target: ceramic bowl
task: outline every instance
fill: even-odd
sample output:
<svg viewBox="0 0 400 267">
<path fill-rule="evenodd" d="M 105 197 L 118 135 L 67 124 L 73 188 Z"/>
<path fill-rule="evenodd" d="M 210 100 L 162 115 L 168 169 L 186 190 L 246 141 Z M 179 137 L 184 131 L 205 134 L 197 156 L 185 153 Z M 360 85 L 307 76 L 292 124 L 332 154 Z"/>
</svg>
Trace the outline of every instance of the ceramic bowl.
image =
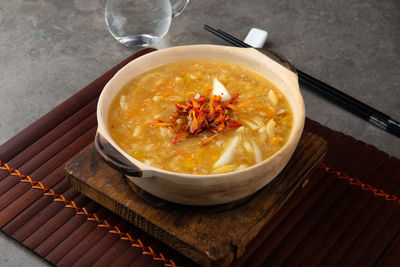
<svg viewBox="0 0 400 267">
<path fill-rule="evenodd" d="M 165 200 L 181 204 L 192 205 L 215 205 L 227 203 L 244 198 L 254 193 L 272 181 L 286 165 L 295 150 L 301 136 L 305 119 L 305 112 L 304 103 L 299 90 L 297 75 L 294 68 L 289 61 L 280 55 L 266 51 L 249 48 L 242 48 L 208 45 L 194 45 L 188 46 L 174 47 L 156 51 L 137 58 L 121 69 L 105 86 L 100 96 L 97 109 L 98 129 L 95 142 L 97 150 L 103 159 L 114 168 L 121 172 L 136 185 L 151 194 Z M 110 135 L 108 123 L 108 112 L 113 99 L 122 87 L 134 77 L 155 67 L 183 59 L 208 59 L 232 62 L 239 64 L 260 74 L 272 82 L 286 97 L 293 113 L 293 126 L 289 138 L 282 148 L 269 158 L 243 170 L 221 174 L 205 175 L 196 175 L 171 172 L 147 165 L 130 156 L 117 145 Z"/>
</svg>

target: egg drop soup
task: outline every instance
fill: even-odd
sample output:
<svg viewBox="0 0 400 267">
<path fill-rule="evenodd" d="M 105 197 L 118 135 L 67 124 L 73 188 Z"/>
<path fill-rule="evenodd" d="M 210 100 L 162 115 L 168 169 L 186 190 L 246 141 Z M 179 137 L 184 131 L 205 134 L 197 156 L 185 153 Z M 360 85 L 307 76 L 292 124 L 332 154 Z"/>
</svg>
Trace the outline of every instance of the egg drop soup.
<svg viewBox="0 0 400 267">
<path fill-rule="evenodd" d="M 195 174 L 217 174 L 241 170 L 265 160 L 280 149 L 288 139 L 292 125 L 292 112 L 283 94 L 269 81 L 253 71 L 236 64 L 224 62 L 204 60 L 186 60 L 163 65 L 134 78 L 122 88 L 111 104 L 108 120 L 108 125 L 112 138 L 121 148 L 134 158 L 148 165 L 173 172 Z"/>
</svg>

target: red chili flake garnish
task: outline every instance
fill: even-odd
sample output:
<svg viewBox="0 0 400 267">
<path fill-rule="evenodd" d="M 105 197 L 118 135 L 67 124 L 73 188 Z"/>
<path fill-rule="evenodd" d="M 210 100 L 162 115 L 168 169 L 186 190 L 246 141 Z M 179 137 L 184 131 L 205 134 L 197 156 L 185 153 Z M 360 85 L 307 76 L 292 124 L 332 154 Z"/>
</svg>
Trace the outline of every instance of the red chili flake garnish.
<svg viewBox="0 0 400 267">
<path fill-rule="evenodd" d="M 186 99 L 185 104 L 175 103 L 176 111 L 176 115 L 170 116 L 170 121 L 166 122 L 159 120 L 154 121 L 151 126 L 167 127 L 177 133 L 177 134 L 173 140 L 173 144 L 176 144 L 190 134 L 198 134 L 202 132 L 209 131 L 216 133 L 209 138 L 203 141 L 203 145 L 207 144 L 218 135 L 217 134 L 226 129 L 237 128 L 243 125 L 239 121 L 230 120 L 229 116 L 233 111 L 237 109 L 234 105 L 234 101 L 240 94 L 235 94 L 229 102 L 224 104 L 221 103 L 221 96 L 213 95 L 210 99 L 202 95 L 192 99 Z M 181 124 L 177 123 L 180 118 Z"/>
</svg>

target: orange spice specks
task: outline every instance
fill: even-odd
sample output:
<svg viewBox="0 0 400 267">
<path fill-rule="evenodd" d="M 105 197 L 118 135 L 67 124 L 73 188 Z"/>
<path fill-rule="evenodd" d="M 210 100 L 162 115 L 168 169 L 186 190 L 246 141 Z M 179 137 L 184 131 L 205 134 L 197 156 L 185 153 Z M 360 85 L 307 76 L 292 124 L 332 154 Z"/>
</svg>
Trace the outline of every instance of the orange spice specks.
<svg viewBox="0 0 400 267">
<path fill-rule="evenodd" d="M 201 130 L 200 127 L 199 123 L 196 117 L 196 112 L 192 109 L 189 114 L 189 118 L 190 132 L 192 133 L 196 133 Z"/>
<path fill-rule="evenodd" d="M 155 122 L 150 125 L 153 127 L 161 127 L 172 126 L 173 124 L 171 123 L 163 122 L 160 120 L 156 120 Z"/>
<path fill-rule="evenodd" d="M 192 159 L 192 156 L 186 153 L 180 152 L 175 152 L 176 154 L 188 159 Z"/>
<path fill-rule="evenodd" d="M 157 120 L 150 125 L 154 127 L 159 126 L 164 127 L 168 127 L 173 131 L 178 133 L 173 140 L 173 144 L 177 144 L 184 138 L 190 134 L 198 134 L 205 131 L 211 131 L 215 133 L 218 133 L 226 129 L 235 128 L 239 127 L 243 124 L 237 121 L 230 120 L 230 114 L 237 109 L 234 104 L 235 99 L 240 95 L 236 93 L 229 102 L 225 104 L 221 103 L 222 96 L 213 95 L 210 99 L 204 96 L 200 96 L 190 99 L 186 99 L 185 104 L 179 103 L 175 104 L 176 110 L 176 116 L 170 116 L 170 122 L 165 122 Z M 203 145 L 208 144 L 215 136 L 208 141 L 204 140 Z M 178 124 L 178 118 L 181 118 L 182 123 Z"/>
<path fill-rule="evenodd" d="M 278 136 L 280 135 L 276 136 L 270 139 L 270 143 L 276 146 L 280 145 L 279 144 L 280 136 Z"/>
<path fill-rule="evenodd" d="M 266 106 L 258 105 L 254 104 L 256 105 L 251 105 L 241 106 L 242 110 L 243 108 L 254 109 L 263 111 L 268 114 L 271 114 L 271 110 L 267 107 Z"/>
<path fill-rule="evenodd" d="M 170 86 L 173 85 L 169 82 L 160 82 L 156 84 L 155 87 L 155 88 L 164 87 Z"/>
<path fill-rule="evenodd" d="M 229 100 L 229 104 L 236 103 L 234 104 L 238 104 L 238 101 L 235 100 L 239 97 L 239 93 L 235 93 L 232 97 L 230 101 Z"/>
<path fill-rule="evenodd" d="M 240 110 L 235 106 L 233 105 L 228 103 L 227 105 L 226 103 L 226 107 L 231 109 L 235 111 Z"/>
<path fill-rule="evenodd" d="M 217 137 L 218 133 L 215 134 L 210 137 L 206 139 L 202 142 L 203 145 L 207 145 L 209 143 L 215 138 Z"/>
<path fill-rule="evenodd" d="M 241 105 L 246 103 L 251 102 L 258 98 L 259 97 L 257 94 L 256 96 L 252 96 L 248 98 L 242 100 L 238 102 L 238 105 Z"/>
<path fill-rule="evenodd" d="M 213 88 L 211 88 L 207 90 L 205 94 L 206 95 L 208 95 L 212 92 Z"/>
<path fill-rule="evenodd" d="M 201 172 L 198 171 L 194 169 L 192 170 L 193 174 L 197 175 L 201 175 Z"/>
<path fill-rule="evenodd" d="M 182 139 L 188 135 L 184 130 L 180 130 L 173 140 L 173 144 L 175 144 L 179 143 L 181 139 Z"/>
</svg>

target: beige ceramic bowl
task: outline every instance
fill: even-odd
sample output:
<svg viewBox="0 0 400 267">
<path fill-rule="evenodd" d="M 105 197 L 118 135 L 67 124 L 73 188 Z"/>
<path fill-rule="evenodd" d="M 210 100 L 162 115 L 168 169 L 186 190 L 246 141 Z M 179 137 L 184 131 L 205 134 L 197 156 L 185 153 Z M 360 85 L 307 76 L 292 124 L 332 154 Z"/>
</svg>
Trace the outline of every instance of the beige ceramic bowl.
<svg viewBox="0 0 400 267">
<path fill-rule="evenodd" d="M 106 85 L 100 96 L 97 110 L 98 128 L 96 139 L 96 148 L 103 159 L 116 169 L 123 173 L 136 185 L 149 193 L 166 200 L 177 203 L 191 205 L 214 205 L 226 203 L 241 199 L 254 193 L 274 179 L 285 166 L 292 155 L 299 141 L 303 128 L 305 117 L 305 112 L 303 100 L 299 90 L 297 77 L 292 66 L 282 66 L 288 63 L 284 58 L 275 54 L 267 56 L 258 50 L 251 48 L 241 48 L 207 45 L 195 45 L 169 48 L 150 53 L 135 59 L 120 70 Z M 134 77 L 155 67 L 182 59 L 209 59 L 232 62 L 239 64 L 261 74 L 273 83 L 286 97 L 293 112 L 293 128 L 286 144 L 276 153 L 271 157 L 246 169 L 228 173 L 212 175 L 198 175 L 175 173 L 150 166 L 143 163 L 130 156 L 117 145 L 111 137 L 108 125 L 108 114 L 111 102 L 122 87 Z"/>
</svg>

